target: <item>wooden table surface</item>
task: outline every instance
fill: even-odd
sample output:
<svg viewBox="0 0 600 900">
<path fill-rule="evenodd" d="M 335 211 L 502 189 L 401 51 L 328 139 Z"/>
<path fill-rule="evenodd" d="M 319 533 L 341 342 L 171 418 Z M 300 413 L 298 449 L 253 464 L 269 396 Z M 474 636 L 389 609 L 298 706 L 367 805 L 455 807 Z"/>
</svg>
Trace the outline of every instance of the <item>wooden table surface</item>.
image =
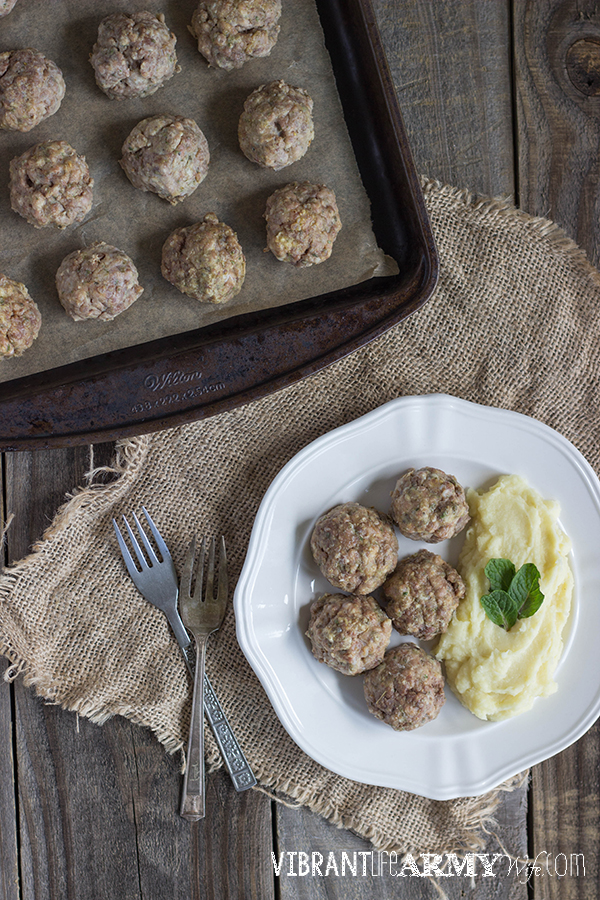
<svg viewBox="0 0 600 900">
<path fill-rule="evenodd" d="M 242 900 L 337 898 L 438 898 L 437 884 L 421 878 L 399 878 L 392 875 L 300 876 L 275 875 L 271 854 L 290 851 L 333 853 L 372 850 L 369 844 L 304 810 L 280 805 L 258 790 L 236 794 L 226 773 L 209 777 L 206 820 L 191 826 L 177 815 L 181 778 L 176 764 L 149 733 L 118 717 L 101 727 L 42 702 L 18 680 L 0 687 L 0 900 L 47 900 L 212 898 Z M 524 211 L 554 219 L 599 265 L 600 13 L 590 0 L 373 0 L 418 170 L 443 182 L 487 195 L 509 195 Z M 503 796 L 485 852 L 537 858 L 538 869 L 518 874 L 498 862 L 491 877 L 479 866 L 475 877 L 444 877 L 442 888 L 449 898 L 463 897 L 550 900 L 597 897 L 600 893 L 598 871 L 600 730 L 597 724 L 577 744 L 533 769 L 528 785 Z M 64 500 L 90 467 L 110 460 L 112 447 L 104 445 L 74 449 L 6 453 L 2 467 L 4 515 L 15 514 L 4 549 L 8 563 L 27 554 Z"/>
</svg>

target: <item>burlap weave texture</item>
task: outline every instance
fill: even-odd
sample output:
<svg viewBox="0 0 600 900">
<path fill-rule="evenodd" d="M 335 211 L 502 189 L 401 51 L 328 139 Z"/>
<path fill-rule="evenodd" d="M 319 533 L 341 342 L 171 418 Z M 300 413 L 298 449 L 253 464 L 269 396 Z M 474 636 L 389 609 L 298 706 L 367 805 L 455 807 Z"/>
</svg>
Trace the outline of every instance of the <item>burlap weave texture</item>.
<svg viewBox="0 0 600 900">
<path fill-rule="evenodd" d="M 232 585 L 241 570 L 253 520 L 266 489 L 283 464 L 311 440 L 399 396 L 440 392 L 530 415 L 559 430 L 600 470 L 600 422 L 598 403 L 600 276 L 577 247 L 549 222 L 532 218 L 499 201 L 474 199 L 467 194 L 426 181 L 425 196 L 441 258 L 440 283 L 425 307 L 372 343 L 305 381 L 237 410 L 201 422 L 122 442 L 114 466 L 120 477 L 110 484 L 93 483 L 66 504 L 32 555 L 6 572 L 0 581 L 0 652 L 12 661 L 9 677 L 20 675 L 40 696 L 101 723 L 116 714 L 150 728 L 169 751 L 181 749 L 186 742 L 191 698 L 187 673 L 164 617 L 139 596 L 123 568 L 110 518 L 146 505 L 168 543 L 179 571 L 192 533 L 225 534 Z M 493 807 L 494 795 L 441 803 L 395 791 L 358 785 L 333 774 L 309 759 L 287 736 L 237 644 L 232 609 L 219 633 L 211 639 L 206 667 L 222 704 L 261 784 L 281 791 L 387 849 L 414 851 L 433 846 L 440 852 L 478 846 L 478 826 Z M 219 765 L 219 753 L 207 731 L 208 763 Z"/>
</svg>

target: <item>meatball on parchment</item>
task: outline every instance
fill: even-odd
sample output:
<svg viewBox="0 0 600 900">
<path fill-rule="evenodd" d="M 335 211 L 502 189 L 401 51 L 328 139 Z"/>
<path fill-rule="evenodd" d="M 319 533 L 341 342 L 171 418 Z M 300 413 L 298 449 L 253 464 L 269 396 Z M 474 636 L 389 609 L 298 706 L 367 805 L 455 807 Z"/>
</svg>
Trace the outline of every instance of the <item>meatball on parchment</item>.
<svg viewBox="0 0 600 900">
<path fill-rule="evenodd" d="M 53 226 L 63 228 L 82 221 L 91 209 L 93 200 L 93 182 L 85 158 L 77 154 L 74 148 L 65 141 L 45 141 L 30 148 L 10 163 L 10 192 L 11 208 L 35 227 Z"/>
<path fill-rule="evenodd" d="M 210 65 L 227 70 L 238 69 L 249 60 L 268 56 L 276 42 L 280 31 L 279 21 L 281 14 L 281 0 L 201 0 L 193 14 L 189 30 L 197 41 L 199 51 Z"/>
<path fill-rule="evenodd" d="M 138 283 L 138 272 L 131 258 L 121 250 L 104 242 L 95 242 L 87 248 L 75 251 L 67 256 L 62 262 L 56 274 L 56 285 L 60 301 L 66 312 L 76 321 L 91 319 L 112 320 L 135 302 L 144 290 Z"/>
<path fill-rule="evenodd" d="M 66 88 L 61 70 L 54 62 L 35 49 L 28 48 L 0 53 L 0 129 L 23 132 L 29 131 L 45 119 L 56 113 L 61 104 Z"/>
<path fill-rule="evenodd" d="M 164 85 L 178 70 L 175 47 L 177 38 L 167 28 L 163 13 L 157 15 L 148 11 L 139 11 L 129 15 L 119 12 L 108 15 L 100 23 L 96 42 L 93 47 L 90 60 L 98 87 L 110 98 L 120 100 L 151 95 Z"/>
<path fill-rule="evenodd" d="M 267 200 L 265 214 L 267 225 L 267 247 L 279 261 L 287 262 L 296 267 L 304 267 L 321 263 L 330 257 L 335 239 L 341 228 L 341 222 L 334 192 L 328 186 L 306 182 L 292 182 L 275 191 Z"/>
<path fill-rule="evenodd" d="M 38 307 L 31 297 L 25 285 L 0 274 L 0 358 L 18 357 L 32 345 L 38 334 L 41 326 L 41 315 Z"/>
</svg>

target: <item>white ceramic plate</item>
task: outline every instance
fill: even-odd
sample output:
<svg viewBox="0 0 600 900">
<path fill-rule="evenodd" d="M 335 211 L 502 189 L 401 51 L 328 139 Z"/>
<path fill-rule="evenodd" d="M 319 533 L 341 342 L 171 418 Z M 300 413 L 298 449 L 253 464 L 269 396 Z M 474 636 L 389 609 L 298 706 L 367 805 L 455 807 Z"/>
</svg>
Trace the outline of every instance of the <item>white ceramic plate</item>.
<svg viewBox="0 0 600 900">
<path fill-rule="evenodd" d="M 336 773 L 359 782 L 400 789 L 440 800 L 484 793 L 507 778 L 559 752 L 584 734 L 600 714 L 600 669 L 597 658 L 600 629 L 600 483 L 588 463 L 572 444 L 549 427 L 518 413 L 480 406 L 444 395 L 429 395 L 397 399 L 353 422 L 328 433 L 303 449 L 282 469 L 266 493 L 256 518 L 246 560 L 235 592 L 234 603 L 239 644 L 262 683 L 281 722 L 295 742 L 313 759 Z M 483 722 L 467 711 L 447 688 L 447 700 L 436 720 L 412 732 L 396 732 L 367 712 L 361 677 L 347 677 L 314 660 L 305 633 L 310 602 L 331 588 L 313 563 L 308 542 L 317 516 L 337 503 L 355 501 L 387 511 L 392 487 L 403 469 L 431 464 L 455 475 L 464 486 L 480 488 L 505 473 L 521 474 L 545 497 L 561 503 L 560 523 L 573 542 L 571 561 L 575 579 L 575 601 L 556 677 L 559 689 L 548 698 L 538 699 L 530 711 L 501 723 Z M 436 545 L 436 551 L 455 564 L 463 536 Z M 400 557 L 426 545 L 400 538 Z"/>
</svg>

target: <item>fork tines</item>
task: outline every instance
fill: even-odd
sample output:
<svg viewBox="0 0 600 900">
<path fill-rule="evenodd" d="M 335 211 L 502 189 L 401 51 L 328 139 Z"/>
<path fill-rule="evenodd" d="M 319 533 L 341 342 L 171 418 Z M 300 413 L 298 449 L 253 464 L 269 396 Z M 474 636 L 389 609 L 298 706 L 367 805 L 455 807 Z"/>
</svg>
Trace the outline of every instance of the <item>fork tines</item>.
<svg viewBox="0 0 600 900">
<path fill-rule="evenodd" d="M 217 585 L 217 596 L 214 595 L 214 585 L 216 544 L 214 536 L 210 541 L 208 553 L 208 561 L 206 577 L 205 602 L 221 601 L 228 595 L 226 548 L 223 535 L 220 540 L 219 555 L 219 567 Z M 207 543 L 206 538 L 202 538 L 198 555 L 198 559 L 196 562 L 196 538 L 194 535 L 190 545 L 181 579 L 180 589 L 191 597 L 194 569 L 196 573 L 196 581 L 193 593 L 194 597 L 202 598 L 206 547 Z"/>
<path fill-rule="evenodd" d="M 119 546 L 129 573 L 132 577 L 136 573 L 159 563 L 159 560 L 136 514 L 132 512 L 131 514 L 134 520 L 141 543 L 147 555 L 146 559 L 139 542 L 125 515 L 121 515 L 130 540 L 139 564 L 139 569 L 136 565 L 116 520 L 112 519 L 113 525 Z M 141 507 L 147 522 L 151 533 L 163 561 L 171 558 L 167 547 L 155 524 L 144 506 Z"/>
</svg>

